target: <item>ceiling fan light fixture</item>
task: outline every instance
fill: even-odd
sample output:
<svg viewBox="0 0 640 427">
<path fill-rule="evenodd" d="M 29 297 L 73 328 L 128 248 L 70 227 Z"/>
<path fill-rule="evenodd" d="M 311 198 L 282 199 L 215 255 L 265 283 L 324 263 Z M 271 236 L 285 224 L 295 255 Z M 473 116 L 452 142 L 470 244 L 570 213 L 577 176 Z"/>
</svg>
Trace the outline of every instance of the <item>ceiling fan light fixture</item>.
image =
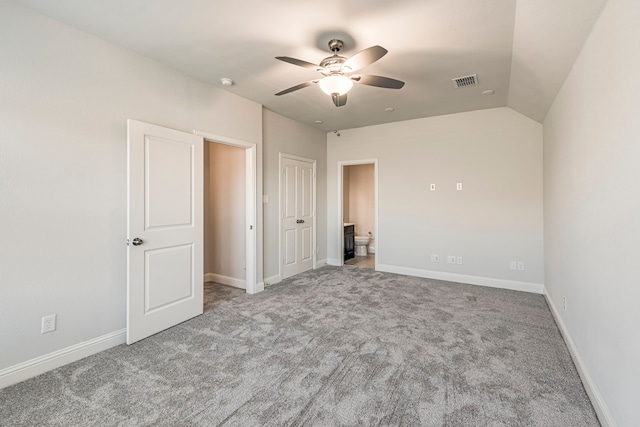
<svg viewBox="0 0 640 427">
<path fill-rule="evenodd" d="M 330 75 L 320 80 L 318 83 L 322 91 L 328 95 L 331 95 L 336 93 L 339 95 L 343 95 L 349 91 L 353 87 L 353 82 L 349 78 L 342 75 Z"/>
</svg>

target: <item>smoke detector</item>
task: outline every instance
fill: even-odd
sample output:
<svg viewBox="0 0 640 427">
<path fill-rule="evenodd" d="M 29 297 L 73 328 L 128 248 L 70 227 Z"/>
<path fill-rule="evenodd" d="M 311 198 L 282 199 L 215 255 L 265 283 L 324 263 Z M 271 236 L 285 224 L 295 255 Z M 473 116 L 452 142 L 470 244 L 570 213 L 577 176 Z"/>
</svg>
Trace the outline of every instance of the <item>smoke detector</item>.
<svg viewBox="0 0 640 427">
<path fill-rule="evenodd" d="M 232 86 L 233 84 L 234 83 L 232 79 L 228 78 L 221 78 L 220 80 L 222 85 L 226 87 Z"/>
</svg>

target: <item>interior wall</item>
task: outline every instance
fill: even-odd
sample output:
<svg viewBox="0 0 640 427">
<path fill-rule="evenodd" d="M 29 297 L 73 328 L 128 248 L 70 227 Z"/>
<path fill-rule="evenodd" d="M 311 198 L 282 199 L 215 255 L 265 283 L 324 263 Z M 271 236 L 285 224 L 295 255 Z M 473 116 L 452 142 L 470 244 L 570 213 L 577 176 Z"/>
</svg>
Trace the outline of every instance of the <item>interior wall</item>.
<svg viewBox="0 0 640 427">
<path fill-rule="evenodd" d="M 127 119 L 131 118 L 191 133 L 195 129 L 256 143 L 258 148 L 258 194 L 262 194 L 261 177 L 262 106 L 187 76 L 142 56 L 70 27 L 10 2 L 2 1 L 0 5 L 0 133 L 0 297 L 0 370 L 125 328 L 126 320 L 126 281 Z M 57 313 L 57 331 L 46 334 L 40 334 L 41 316 Z M 258 229 L 258 281 L 262 280 L 262 241 Z M 261 205 L 258 214 L 258 226 L 262 228 Z"/>
<path fill-rule="evenodd" d="M 208 156 L 204 160 L 208 164 L 209 178 L 204 191 L 209 193 L 207 209 L 205 211 L 205 246 L 204 263 L 205 273 L 223 276 L 216 280 L 225 282 L 225 278 L 238 279 L 231 281 L 227 280 L 224 284 L 237 283 L 246 279 L 246 270 L 244 266 L 246 259 L 246 232 L 245 228 L 246 212 L 246 149 L 218 143 L 205 143 L 208 147 Z"/>
<path fill-rule="evenodd" d="M 300 123 L 263 108 L 264 173 L 264 195 L 268 196 L 269 202 L 264 205 L 264 223 L 270 225 L 264 229 L 264 273 L 265 281 L 272 283 L 279 281 L 279 190 L 279 154 L 284 153 L 317 160 L 316 179 L 317 188 L 316 211 L 317 215 L 316 226 L 317 237 L 316 242 L 317 259 L 319 263 L 325 262 L 327 254 L 326 243 L 327 221 L 326 212 L 327 188 L 326 184 L 327 158 L 327 146 L 326 133 L 307 125 Z"/>
<path fill-rule="evenodd" d="M 543 283 L 542 220 L 542 130 L 541 125 L 508 108 L 497 108 L 340 131 L 340 135 L 328 133 L 328 256 L 331 263 L 339 264 L 341 247 L 337 192 L 338 162 L 378 158 L 378 230 L 376 255 L 379 269 L 429 277 L 454 279 L 459 281 L 519 286 L 541 292 Z M 525 262 L 525 271 L 510 271 L 510 261 Z M 463 264 L 447 264 L 447 256 L 463 257 Z M 429 261 L 432 254 L 439 254 L 439 262 Z M 463 183 L 463 191 L 456 191 L 457 182 Z M 436 184 L 436 191 L 429 191 L 431 183 Z"/>
<path fill-rule="evenodd" d="M 588 391 L 602 404 L 606 413 L 599 413 L 604 425 L 638 426 L 638 403 L 640 396 L 640 340 L 638 330 L 640 323 L 640 287 L 638 283 L 640 275 L 640 200 L 638 186 L 640 175 L 638 164 L 640 157 L 640 92 L 638 82 L 640 63 L 637 44 L 640 39 L 640 3 L 634 0 L 609 0 L 594 27 L 544 122 L 544 210 L 545 232 L 545 279 L 547 292 L 582 362 Z M 566 296 L 567 308 L 563 309 Z"/>
<path fill-rule="evenodd" d="M 367 236 L 368 232 L 375 233 L 375 207 L 374 164 L 364 164 L 347 166 L 343 169 L 348 170 L 349 177 L 348 186 L 348 200 L 343 199 L 343 204 L 349 206 L 349 222 L 355 223 L 355 232 L 357 236 Z"/>
<path fill-rule="evenodd" d="M 350 171 L 349 167 L 343 167 L 343 189 L 342 187 L 343 194 L 343 222 L 349 222 L 350 214 L 349 210 L 350 202 L 350 196 L 349 192 L 350 186 Z"/>
</svg>

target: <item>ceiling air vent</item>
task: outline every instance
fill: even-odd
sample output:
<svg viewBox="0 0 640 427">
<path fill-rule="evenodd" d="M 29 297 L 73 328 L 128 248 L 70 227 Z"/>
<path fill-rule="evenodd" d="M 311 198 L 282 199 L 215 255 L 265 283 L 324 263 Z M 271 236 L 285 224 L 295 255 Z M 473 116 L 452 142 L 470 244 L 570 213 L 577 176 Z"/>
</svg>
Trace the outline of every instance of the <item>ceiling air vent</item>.
<svg viewBox="0 0 640 427">
<path fill-rule="evenodd" d="M 477 75 L 478 74 L 474 74 L 472 75 L 464 76 L 452 79 L 456 88 L 458 88 L 476 85 L 478 84 Z"/>
</svg>

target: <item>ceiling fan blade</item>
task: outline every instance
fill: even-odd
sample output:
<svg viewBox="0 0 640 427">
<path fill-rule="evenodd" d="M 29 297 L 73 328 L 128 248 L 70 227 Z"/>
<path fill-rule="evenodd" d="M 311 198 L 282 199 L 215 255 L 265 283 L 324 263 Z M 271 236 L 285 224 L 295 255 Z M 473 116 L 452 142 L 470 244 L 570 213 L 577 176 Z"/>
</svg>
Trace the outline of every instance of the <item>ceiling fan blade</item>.
<svg viewBox="0 0 640 427">
<path fill-rule="evenodd" d="M 383 57 L 388 51 L 380 46 L 376 45 L 363 50 L 355 54 L 345 61 L 342 67 L 342 71 L 347 73 L 355 71 L 373 63 Z"/>
<path fill-rule="evenodd" d="M 311 80 L 313 81 L 308 81 L 289 88 L 275 94 L 275 96 L 279 96 L 290 93 L 297 90 L 307 87 L 314 84 L 318 83 L 319 80 Z"/>
<path fill-rule="evenodd" d="M 346 93 L 342 95 L 334 94 L 331 95 L 333 101 L 336 107 L 338 107 L 346 105 L 347 99 L 347 95 Z"/>
<path fill-rule="evenodd" d="M 371 75 L 361 75 L 357 76 L 352 76 L 351 79 L 356 82 L 361 84 L 379 87 L 384 88 L 395 89 L 399 89 L 403 87 L 405 83 L 401 81 L 387 77 Z"/>
<path fill-rule="evenodd" d="M 280 57 L 275 57 L 276 59 L 295 65 L 306 68 L 308 68 L 312 69 L 316 71 L 320 71 L 324 70 L 323 68 L 318 65 L 305 61 L 294 58 L 283 56 L 278 56 Z"/>
</svg>

